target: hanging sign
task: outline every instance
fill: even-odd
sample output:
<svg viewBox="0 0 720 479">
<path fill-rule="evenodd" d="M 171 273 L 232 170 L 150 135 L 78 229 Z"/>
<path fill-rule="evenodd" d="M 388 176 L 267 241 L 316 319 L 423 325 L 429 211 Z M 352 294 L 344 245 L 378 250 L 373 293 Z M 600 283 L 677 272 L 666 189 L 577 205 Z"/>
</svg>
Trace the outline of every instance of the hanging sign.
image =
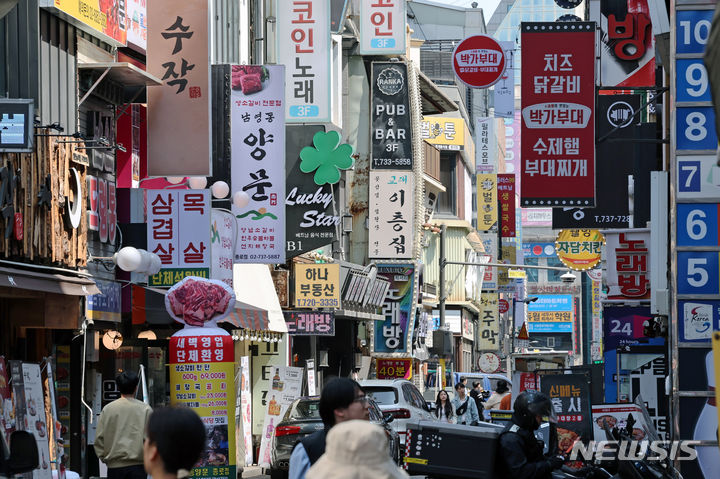
<svg viewBox="0 0 720 479">
<path fill-rule="evenodd" d="M 606 231 L 606 262 L 607 266 L 605 278 L 608 287 L 607 300 L 622 300 L 626 302 L 630 300 L 649 300 L 651 293 L 650 274 L 649 265 L 651 264 L 649 248 L 650 242 L 650 231 L 646 229 L 636 229 L 638 230 Z"/>
<path fill-rule="evenodd" d="M 378 358 L 376 361 L 376 375 L 377 379 L 405 379 L 410 380 L 412 377 L 412 358 L 404 358 L 392 359 Z"/>
<path fill-rule="evenodd" d="M 601 248 L 604 242 L 604 237 L 599 231 L 595 230 L 569 229 L 560 231 L 556 240 L 555 247 L 557 255 L 563 264 L 569 268 L 578 271 L 583 271 L 594 268 L 601 261 Z"/>
<path fill-rule="evenodd" d="M 504 73 L 506 65 L 504 50 L 495 39 L 487 35 L 474 35 L 463 40 L 456 46 L 453 55 L 453 69 L 457 78 L 471 88 L 487 88 L 498 82 Z"/>
<path fill-rule="evenodd" d="M 402 55 L 406 54 L 406 0 L 379 0 L 375 1 L 363 0 L 360 4 L 360 35 L 359 54 L 364 55 L 384 55 L 395 54 Z"/>
<path fill-rule="evenodd" d="M 516 215 L 515 192 L 515 183 L 516 177 L 514 173 L 508 174 L 497 174 L 497 184 L 498 196 L 500 207 L 500 223 L 501 237 L 506 238 L 514 238 L 516 235 Z"/>
<path fill-rule="evenodd" d="M 478 341 L 477 349 L 480 351 L 495 351 L 499 350 L 499 336 L 500 332 L 498 294 L 496 293 L 482 293 L 480 301 L 481 306 L 480 311 L 478 325 Z"/>
<path fill-rule="evenodd" d="M 410 110 L 409 103 L 408 70 L 406 63 L 396 62 L 373 62 L 371 68 L 371 169 L 411 170 L 413 164 Z"/>
<path fill-rule="evenodd" d="M 339 282 L 340 270 L 340 265 L 336 263 L 326 264 L 305 264 L 295 263 L 295 308 L 340 308 L 341 304 L 340 299 L 340 286 Z"/>
<path fill-rule="evenodd" d="M 412 258 L 414 237 L 414 176 L 411 172 L 401 171 L 370 171 L 369 258 Z"/>
<path fill-rule="evenodd" d="M 373 330 L 373 353 L 383 355 L 394 353 L 398 355 L 406 355 L 412 351 L 412 342 L 416 308 L 417 294 L 416 288 L 417 274 L 415 264 L 377 264 L 378 271 L 377 275 L 390 282 L 390 289 L 386 297 L 382 311 L 385 321 L 376 321 Z"/>
<path fill-rule="evenodd" d="M 497 175 L 493 174 L 478 174 L 476 183 L 477 185 L 477 210 L 478 216 L 477 220 L 478 230 L 483 232 L 487 232 L 496 227 L 498 216 L 498 201 L 497 196 L 498 194 Z"/>
</svg>

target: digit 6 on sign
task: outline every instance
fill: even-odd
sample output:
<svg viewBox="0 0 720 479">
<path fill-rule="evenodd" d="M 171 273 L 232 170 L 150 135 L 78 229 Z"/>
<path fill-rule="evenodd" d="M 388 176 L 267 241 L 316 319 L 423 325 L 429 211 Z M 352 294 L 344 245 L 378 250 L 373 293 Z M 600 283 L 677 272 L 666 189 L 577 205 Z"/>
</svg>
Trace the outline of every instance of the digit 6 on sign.
<svg viewBox="0 0 720 479">
<path fill-rule="evenodd" d="M 678 204 L 677 207 L 678 214 L 677 235 L 678 246 L 719 246 L 718 228 L 718 224 L 717 220 L 720 209 L 720 205 L 716 204 L 701 204 Z"/>
</svg>

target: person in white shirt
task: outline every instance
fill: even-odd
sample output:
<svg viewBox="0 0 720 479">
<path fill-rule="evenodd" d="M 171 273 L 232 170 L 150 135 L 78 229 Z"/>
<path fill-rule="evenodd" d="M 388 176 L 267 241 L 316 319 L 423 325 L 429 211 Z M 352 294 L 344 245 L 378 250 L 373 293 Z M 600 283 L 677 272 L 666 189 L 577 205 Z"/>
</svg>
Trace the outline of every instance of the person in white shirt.
<svg viewBox="0 0 720 479">
<path fill-rule="evenodd" d="M 446 391 L 443 390 L 439 391 L 436 399 L 436 403 L 435 414 L 438 419 L 443 422 L 454 423 L 454 416 L 453 407 Z"/>
<path fill-rule="evenodd" d="M 508 383 L 504 380 L 498 380 L 495 391 L 492 394 L 487 400 L 485 404 L 485 410 L 500 409 L 500 403 L 504 397 L 510 394 Z"/>
</svg>

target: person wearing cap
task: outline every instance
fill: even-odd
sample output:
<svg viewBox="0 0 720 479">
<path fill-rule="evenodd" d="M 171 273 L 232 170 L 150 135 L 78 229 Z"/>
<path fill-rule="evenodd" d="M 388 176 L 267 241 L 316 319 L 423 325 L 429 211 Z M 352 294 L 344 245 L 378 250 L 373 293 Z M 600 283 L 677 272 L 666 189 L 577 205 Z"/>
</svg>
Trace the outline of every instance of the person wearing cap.
<svg viewBox="0 0 720 479">
<path fill-rule="evenodd" d="M 511 394 L 509 388 L 507 381 L 501 379 L 497 383 L 495 390 L 492 394 L 487 400 L 484 406 L 486 410 L 500 409 L 500 404 L 503 399 L 507 396 Z"/>
<path fill-rule="evenodd" d="M 357 420 L 369 421 L 369 408 L 368 399 L 361 387 L 357 382 L 347 378 L 332 378 L 324 387 L 321 394 L 319 405 L 319 411 L 323 422 L 324 428 L 304 438 L 296 444 L 292 452 L 289 463 L 289 479 L 304 479 L 308 471 L 319 459 L 325 452 L 327 434 L 335 425 L 346 421 Z M 388 455 L 386 445 L 384 455 Z"/>
<path fill-rule="evenodd" d="M 383 429 L 378 426 L 362 420 L 350 420 L 337 425 L 330 430 L 327 436 L 327 448 L 325 452 L 313 466 L 307 471 L 307 477 L 314 479 L 404 479 L 409 478 L 408 474 L 394 463 L 388 452 L 387 438 Z"/>
<path fill-rule="evenodd" d="M 466 387 L 462 382 L 455 385 L 456 394 L 452 401 L 452 403 L 456 417 L 457 424 L 472 425 L 477 425 L 480 420 L 478 410 L 474 399 L 467 395 L 466 394 Z"/>
</svg>

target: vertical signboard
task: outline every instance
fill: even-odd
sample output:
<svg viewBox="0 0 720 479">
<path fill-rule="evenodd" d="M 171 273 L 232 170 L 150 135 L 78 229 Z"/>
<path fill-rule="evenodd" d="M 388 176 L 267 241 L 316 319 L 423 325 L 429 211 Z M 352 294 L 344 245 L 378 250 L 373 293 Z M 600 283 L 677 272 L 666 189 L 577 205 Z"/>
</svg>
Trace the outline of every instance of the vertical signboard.
<svg viewBox="0 0 720 479">
<path fill-rule="evenodd" d="M 414 177 L 411 172 L 403 171 L 370 171 L 370 182 L 369 247 L 369 258 L 412 258 L 413 252 L 414 230 Z"/>
<path fill-rule="evenodd" d="M 38 448 L 38 467 L 32 473 L 33 479 L 52 479 L 51 461 L 48 438 L 48 417 L 46 414 L 43 389 L 43 383 L 40 365 L 36 364 L 22 363 L 23 383 L 27 404 L 24 430 L 30 432 L 35 438 Z"/>
<path fill-rule="evenodd" d="M 493 174 L 478 174 L 476 183 L 477 185 L 477 227 L 479 231 L 487 232 L 496 227 L 498 216 L 498 201 L 497 196 L 498 194 L 497 175 Z"/>
<path fill-rule="evenodd" d="M 142 0 L 127 0 L 126 4 L 127 8 L 127 17 L 126 21 L 127 31 L 127 43 L 129 47 L 134 47 L 145 53 L 147 42 L 147 2 Z"/>
<path fill-rule="evenodd" d="M 398 356 L 406 356 L 412 352 L 412 341 L 417 299 L 417 274 L 415 265 L 400 263 L 396 264 L 377 264 L 377 275 L 390 282 L 390 288 L 385 298 L 385 302 L 382 308 L 382 313 L 385 317 L 385 321 L 376 321 L 373 330 L 373 353 L 383 356 L 393 355 Z"/>
<path fill-rule="evenodd" d="M 188 0 L 181 2 L 170 0 L 154 0 L 148 3 L 148 17 L 153 20 L 148 32 L 147 71 L 162 81 L 162 85 L 147 87 L 148 154 L 148 176 L 207 176 L 211 175 L 210 118 L 209 5 L 205 0 Z"/>
<path fill-rule="evenodd" d="M 284 88 L 285 82 L 284 65 L 263 66 L 259 65 L 233 65 L 231 77 L 232 88 L 231 97 L 231 120 L 233 131 L 231 140 L 232 158 L 232 192 L 245 192 L 249 197 L 248 203 L 242 207 L 233 206 L 233 212 L 237 218 L 237 238 L 235 246 L 235 263 L 262 263 L 277 264 L 285 261 L 285 204 L 283 200 L 286 194 L 285 181 L 285 125 Z"/>
<path fill-rule="evenodd" d="M 595 172 L 594 152 L 595 148 L 594 117 L 595 89 L 595 24 L 591 22 L 572 22 L 573 29 L 569 30 L 566 23 L 523 23 L 521 29 L 523 49 L 522 62 L 522 182 L 521 205 L 525 207 L 560 206 L 594 206 Z"/>
<path fill-rule="evenodd" d="M 250 361 L 248 356 L 242 356 L 240 359 L 240 371 L 241 411 L 245 459 L 245 465 L 253 464 L 254 451 L 252 433 L 252 397 L 250 383 L 251 379 L 250 374 Z M 240 437 L 238 434 L 236 437 Z"/>
<path fill-rule="evenodd" d="M 290 404 L 296 399 L 300 397 L 302 392 L 303 372 L 303 368 L 280 366 L 275 368 L 268 393 L 269 398 L 267 402 L 264 418 L 263 431 L 261 435 L 261 443 L 259 453 L 258 464 L 269 467 L 271 459 L 271 444 L 275 429 L 281 421 Z"/>
<path fill-rule="evenodd" d="M 608 287 L 607 300 L 613 300 L 632 301 L 649 300 L 651 291 L 650 276 L 650 231 L 646 229 L 639 229 L 635 230 L 609 231 L 605 235 L 606 247 L 606 283 Z"/>
<path fill-rule="evenodd" d="M 497 262 L 498 252 L 498 238 L 497 234 L 493 232 L 494 233 L 481 233 L 480 236 L 486 254 L 487 262 Z M 488 290 L 497 290 L 497 272 L 498 268 L 490 267 L 484 267 L 483 278 L 481 287 L 483 291 Z"/>
<path fill-rule="evenodd" d="M 359 54 L 364 55 L 384 55 L 395 54 L 402 55 L 406 53 L 406 2 L 402 0 L 361 0 L 359 17 L 360 25 L 360 37 Z"/>
<path fill-rule="evenodd" d="M 479 342 L 477 346 L 477 351 L 498 351 L 500 346 L 499 341 L 500 330 L 499 326 L 498 293 L 481 293 L 480 303 L 481 305 L 479 316 L 478 328 L 479 330 L 478 334 Z"/>
<path fill-rule="evenodd" d="M 147 194 L 148 214 L 147 229 L 147 239 L 148 251 L 158 255 L 162 264 L 160 272 L 148 278 L 149 284 L 155 286 L 171 286 L 187 276 L 209 277 L 210 263 L 210 223 L 211 213 L 209 190 L 149 190 Z"/>
<path fill-rule="evenodd" d="M 330 57 L 331 53 L 330 42 L 330 0 L 281 0 L 276 2 L 277 28 L 277 63 L 285 66 L 285 77 L 286 122 L 329 122 L 331 114 Z"/>
<path fill-rule="evenodd" d="M 497 180 L 498 184 L 497 186 L 500 209 L 500 225 L 501 237 L 505 237 L 512 238 L 516 236 L 516 231 L 515 227 L 516 219 L 515 188 L 515 174 L 497 174 Z"/>
<path fill-rule="evenodd" d="M 230 213 L 213 209 L 211 213 L 211 261 L 210 278 L 222 281 L 231 288 L 233 287 L 233 264 L 234 244 L 235 218 Z"/>
<path fill-rule="evenodd" d="M 496 160 L 497 156 L 497 145 L 495 129 L 495 118 L 487 117 L 478 117 L 476 120 L 476 169 L 477 173 L 495 173 L 497 170 L 497 164 Z"/>
<path fill-rule="evenodd" d="M 499 81 L 494 86 L 494 100 L 495 116 L 505 118 L 513 118 L 514 114 L 515 89 L 514 64 L 514 42 L 499 42 L 502 48 L 505 56 L 506 67 Z"/>
<path fill-rule="evenodd" d="M 408 72 L 407 64 L 399 62 L 373 62 L 371 68 L 371 169 L 411 170 L 413 165 L 410 110 L 409 105 Z M 405 3 L 398 0 L 392 0 L 401 3 Z"/>
<path fill-rule="evenodd" d="M 576 440 L 584 441 L 593 439 L 592 415 L 591 406 L 590 381 L 586 374 L 541 374 L 540 379 L 540 390 L 549 397 L 552 403 L 554 411 L 557 417 L 557 432 L 559 451 L 566 451 L 571 449 Z"/>
</svg>

